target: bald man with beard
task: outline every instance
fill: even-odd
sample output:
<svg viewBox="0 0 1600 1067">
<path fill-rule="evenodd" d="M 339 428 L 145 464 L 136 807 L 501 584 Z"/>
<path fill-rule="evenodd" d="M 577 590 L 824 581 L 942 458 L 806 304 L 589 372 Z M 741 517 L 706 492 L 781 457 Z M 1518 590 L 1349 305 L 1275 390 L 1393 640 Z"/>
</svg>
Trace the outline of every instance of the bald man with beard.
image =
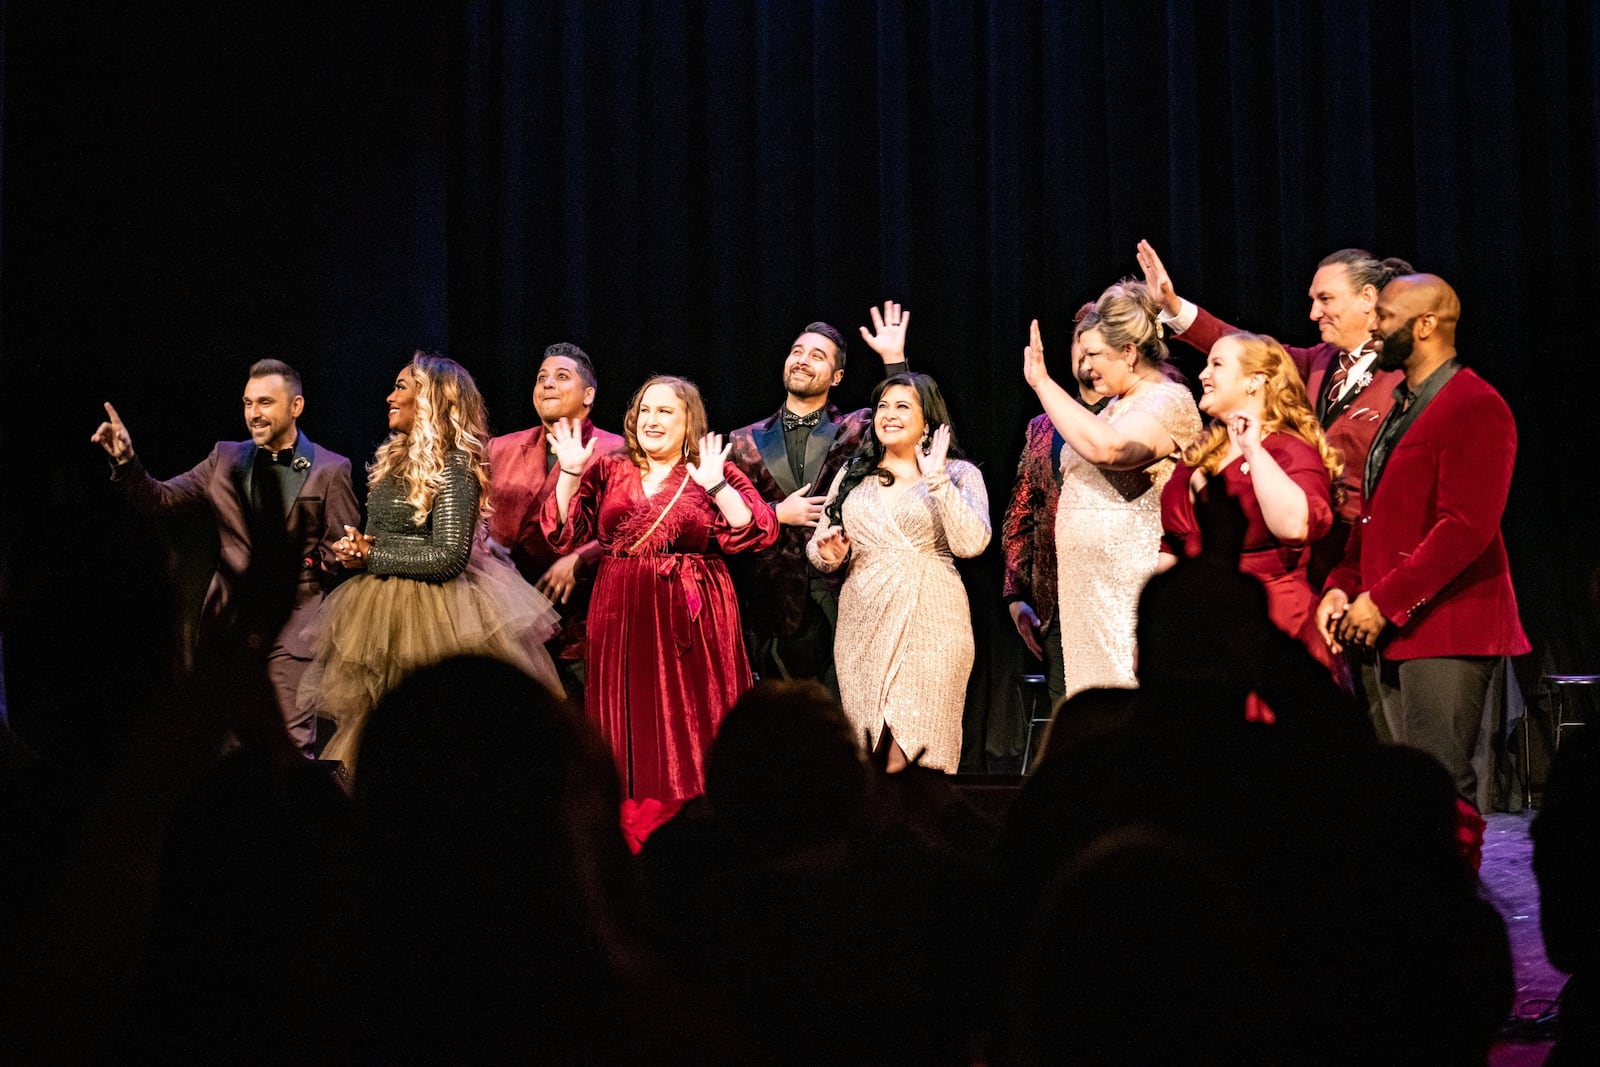
<svg viewBox="0 0 1600 1067">
<path fill-rule="evenodd" d="M 1439 276 L 1412 273 L 1392 280 L 1379 295 L 1373 332 L 1379 369 L 1404 371 L 1392 408 L 1375 436 L 1363 470 L 1364 505 L 1340 564 L 1326 578 L 1317 623 L 1329 647 L 1356 646 L 1377 652 L 1382 713 L 1394 739 L 1434 755 L 1453 775 L 1460 798 L 1473 804 L 1477 780 L 1471 763 L 1491 674 L 1499 657 L 1527 652 L 1530 646 L 1521 626 L 1500 525 L 1507 500 L 1516 452 L 1516 427 L 1509 407 L 1490 385 L 1458 361 L 1455 339 L 1461 304 L 1454 290 Z"/>
</svg>

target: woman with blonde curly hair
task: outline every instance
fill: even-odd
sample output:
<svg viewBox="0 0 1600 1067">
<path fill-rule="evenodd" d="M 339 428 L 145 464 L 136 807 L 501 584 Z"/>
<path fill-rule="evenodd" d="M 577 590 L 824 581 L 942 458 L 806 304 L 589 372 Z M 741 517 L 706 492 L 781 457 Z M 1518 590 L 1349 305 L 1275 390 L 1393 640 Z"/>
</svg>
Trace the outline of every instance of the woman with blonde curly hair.
<svg viewBox="0 0 1600 1067">
<path fill-rule="evenodd" d="M 1332 655 L 1316 630 L 1314 616 L 1318 598 L 1306 575 L 1312 546 L 1332 528 L 1334 511 L 1333 488 L 1344 466 L 1338 452 L 1328 445 L 1291 357 L 1273 337 L 1234 331 L 1217 340 L 1199 377 L 1203 390 L 1198 408 L 1213 420 L 1210 431 L 1186 449 L 1162 496 L 1162 569 L 1178 558 L 1199 554 L 1203 534 L 1195 513 L 1196 501 L 1204 502 L 1219 487 L 1242 508 L 1244 520 L 1239 569 L 1264 582 L 1273 623 L 1298 640 L 1342 682 L 1346 681 L 1344 662 Z"/>
<path fill-rule="evenodd" d="M 1066 696 L 1091 688 L 1135 688 L 1135 623 L 1139 593 L 1155 569 L 1161 532 L 1160 501 L 1178 452 L 1201 432 L 1201 418 L 1188 387 L 1170 379 L 1156 300 L 1142 283 L 1119 281 L 1106 289 L 1089 309 L 1078 316 L 1075 337 L 1080 360 L 1096 393 L 1111 399 L 1097 416 L 1053 380 L 1046 365 L 1039 323 L 1033 321 L 1023 372 L 1062 440 L 1056 521 L 1059 614 Z"/>
<path fill-rule="evenodd" d="M 544 596 L 526 584 L 511 565 L 488 552 L 481 530 L 489 499 L 486 461 L 487 417 L 484 402 L 469 372 L 449 358 L 418 351 L 398 375 L 388 399 L 389 435 L 368 467 L 367 530 L 348 528 L 334 551 L 347 570 L 364 572 L 339 587 L 325 602 L 314 637 L 313 662 L 300 688 L 300 706 L 333 720 L 339 727 L 321 755 L 352 762 L 364 720 L 376 702 L 411 671 L 457 654 L 491 655 L 517 666 L 560 695 L 562 689 L 544 644 L 560 618 Z"/>
</svg>

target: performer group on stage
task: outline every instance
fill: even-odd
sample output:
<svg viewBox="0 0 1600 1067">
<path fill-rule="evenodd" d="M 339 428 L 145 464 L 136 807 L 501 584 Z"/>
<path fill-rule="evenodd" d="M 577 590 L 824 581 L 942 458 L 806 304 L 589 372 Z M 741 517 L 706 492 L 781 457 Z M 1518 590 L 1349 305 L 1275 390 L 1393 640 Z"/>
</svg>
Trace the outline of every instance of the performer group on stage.
<svg viewBox="0 0 1600 1067">
<path fill-rule="evenodd" d="M 882 376 L 868 408 L 844 414 L 829 399 L 846 372 L 847 339 L 825 321 L 806 325 L 782 362 L 783 405 L 772 416 L 724 435 L 715 432 L 697 386 L 671 374 L 649 378 L 629 402 L 620 436 L 589 421 L 599 380 L 589 355 L 568 342 L 547 348 L 532 393 L 538 424 L 494 439 L 472 375 L 449 358 L 417 352 L 389 394 L 388 436 L 368 467 L 367 526 L 360 530 L 348 460 L 313 445 L 296 424 L 306 402 L 295 370 L 271 359 L 250 367 L 244 400 L 250 442 L 222 443 L 195 469 L 163 483 L 146 472 L 114 407 L 93 436 L 113 461 L 113 478 L 145 512 L 209 505 L 223 543 L 200 637 L 250 618 L 250 598 L 286 593 L 241 585 L 254 556 L 272 555 L 296 608 L 271 641 L 274 682 L 289 738 L 310 756 L 318 715 L 338 726 L 321 754 L 353 765 L 365 716 L 409 672 L 461 652 L 499 657 L 582 704 L 610 746 L 627 799 L 669 812 L 704 790 L 707 752 L 721 720 L 755 678 L 815 679 L 837 695 L 861 744 L 896 770 L 909 763 L 953 773 L 960 763 L 962 713 L 974 652 L 966 591 L 952 561 L 981 554 L 990 542 L 988 487 L 961 453 L 939 385 L 905 361 L 910 312 L 890 300 L 859 331 Z M 1143 281 L 1118 281 L 1076 315 L 1064 388 L 1052 374 L 1037 320 L 1024 352 L 1023 375 L 1045 411 L 1030 424 L 1002 532 L 1005 598 L 1022 641 L 1045 664 L 1054 703 L 1093 689 L 1137 687 L 1135 636 L 1139 597 L 1151 575 L 1206 552 L 1224 552 L 1264 586 L 1272 623 L 1299 642 L 1342 687 L 1367 696 L 1379 731 L 1434 755 L 1470 801 L 1478 718 L 1496 661 L 1526 650 L 1499 529 L 1515 453 L 1515 425 L 1500 395 L 1455 358 L 1459 299 L 1443 279 L 1349 248 L 1319 262 L 1308 293 L 1322 343 L 1301 349 L 1227 325 L 1179 295 L 1154 247 L 1139 243 Z M 1206 353 L 1198 400 L 1168 357 L 1169 335 Z M 1241 714 L 1271 723 L 1272 707 L 1256 698 Z M 1206 521 L 1221 507 L 1238 510 L 1237 522 Z"/>
<path fill-rule="evenodd" d="M 945 390 L 906 359 L 910 312 L 884 301 L 855 336 L 814 320 L 774 360 L 784 396 L 764 418 L 724 434 L 693 381 L 661 373 L 636 386 L 616 433 L 593 425 L 597 364 L 571 342 L 545 349 L 533 389 L 534 425 L 495 438 L 473 375 L 447 357 L 419 351 L 396 373 L 361 508 L 347 459 L 313 444 L 299 425 L 310 401 L 291 366 L 267 359 L 249 367 L 243 397 L 249 440 L 219 443 L 195 469 L 163 482 L 146 471 L 116 407 L 94 432 L 118 492 L 142 512 L 208 511 L 222 545 L 184 686 L 166 690 L 163 672 L 120 670 L 118 699 L 160 728 L 105 763 L 118 777 L 74 810 L 56 782 L 18 793 L 0 830 L 49 816 L 64 832 L 16 838 L 38 933 L 16 943 L 34 967 L 17 1000 L 52 1041 L 79 1004 L 115 1004 L 92 1032 L 136 1058 L 375 1061 L 525 1059 L 540 1062 L 1040 1062 L 1481 1063 L 1513 996 L 1506 928 L 1469 862 L 1484 835 L 1473 763 L 1488 689 L 1505 658 L 1527 650 L 1500 531 L 1516 449 L 1516 426 L 1503 399 L 1456 355 L 1460 300 L 1444 279 L 1352 249 L 1322 259 L 1308 291 L 1322 343 L 1305 349 L 1225 324 L 1183 297 L 1151 245 L 1139 245 L 1140 280 L 1119 280 L 1077 310 L 1069 337 L 1030 324 L 1020 377 L 1039 399 L 998 530 L 1009 616 L 1052 693 L 1055 720 L 1020 790 L 957 781 L 976 645 L 960 562 L 990 548 L 992 487 L 964 453 Z M 1573 805 L 1584 786 L 1567 771 L 1551 774 L 1545 857 L 1593 857 Z M 41 605 L 87 590 L 91 612 L 132 617 L 115 580 L 49 584 L 33 581 Z M 851 348 L 876 385 L 860 411 L 833 404 Z M 1170 358 L 1173 338 L 1204 352 L 1192 386 Z M 38 676 L 18 671 L 19 710 L 40 704 Z M 149 548 L 139 523 L 94 532 Z"/>
</svg>

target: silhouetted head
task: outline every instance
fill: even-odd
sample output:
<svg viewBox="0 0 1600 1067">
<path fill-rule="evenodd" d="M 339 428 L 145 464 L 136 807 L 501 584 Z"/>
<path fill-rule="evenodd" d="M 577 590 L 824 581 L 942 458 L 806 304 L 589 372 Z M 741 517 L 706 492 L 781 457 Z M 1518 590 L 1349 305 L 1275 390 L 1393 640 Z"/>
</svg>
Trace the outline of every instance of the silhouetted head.
<svg viewBox="0 0 1600 1067">
<path fill-rule="evenodd" d="M 358 1027 L 373 1047 L 365 1051 L 374 1060 L 439 1057 L 476 1059 L 492 1048 L 508 1058 L 533 1059 L 584 1012 L 604 1013 L 620 981 L 641 966 L 640 905 L 635 875 L 619 825 L 620 791 L 610 757 L 590 722 L 527 675 L 498 660 L 462 657 L 419 670 L 390 692 L 372 712 L 363 733 L 353 793 L 361 1010 Z"/>
<path fill-rule="evenodd" d="M 30 499 L 30 532 L 49 530 L 48 549 L 41 558 L 39 537 L 12 536 L 0 576 L 0 609 L 8 718 L 13 729 L 41 758 L 75 774 L 100 768 L 140 716 L 172 697 L 179 663 L 178 607 L 165 556 L 148 527 L 124 506 L 87 498 L 65 477 L 55 486 L 42 474 L 37 499 Z M 61 566 L 41 566 L 44 557 L 62 562 Z"/>
<path fill-rule="evenodd" d="M 705 791 L 719 819 L 752 843 L 778 850 L 807 844 L 846 831 L 859 814 L 868 790 L 868 770 L 847 718 L 830 693 L 815 681 L 763 682 L 746 692 L 725 717 L 711 749 Z"/>
<path fill-rule="evenodd" d="M 1150 826 L 1130 825 L 1107 833 L 1062 864 L 1046 892 L 1036 928 L 1026 935 L 1018 994 L 1005 1011 L 1013 1020 L 999 1061 L 1006 1064 L 1274 1062 L 1285 1026 L 1268 926 L 1237 877 L 1211 850 Z"/>
<path fill-rule="evenodd" d="M 1244 700 L 1262 679 L 1262 657 L 1274 643 L 1276 632 L 1268 614 L 1266 592 L 1260 581 L 1237 570 L 1237 558 L 1207 552 L 1152 577 L 1139 599 L 1136 629 L 1137 673 L 1141 690 L 1141 708 L 1170 705 L 1172 710 L 1214 713 L 1229 721 L 1243 721 Z"/>
</svg>

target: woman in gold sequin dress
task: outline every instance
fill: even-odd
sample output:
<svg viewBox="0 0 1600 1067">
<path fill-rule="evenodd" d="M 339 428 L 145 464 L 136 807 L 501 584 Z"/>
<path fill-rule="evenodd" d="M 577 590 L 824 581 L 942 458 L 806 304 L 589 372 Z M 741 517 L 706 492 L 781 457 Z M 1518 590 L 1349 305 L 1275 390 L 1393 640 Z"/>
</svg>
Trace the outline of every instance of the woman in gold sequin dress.
<svg viewBox="0 0 1600 1067">
<path fill-rule="evenodd" d="M 909 756 L 922 766 L 954 773 L 960 760 L 964 698 L 975 652 L 966 594 L 952 560 L 981 554 L 991 537 L 988 504 L 983 478 L 974 464 L 948 457 L 955 450 L 946 406 L 933 378 L 908 372 L 887 377 L 873 392 L 873 424 L 855 455 L 834 480 L 823 515 L 807 548 L 810 561 L 825 573 L 849 567 L 838 601 L 835 659 L 843 707 L 859 737 L 868 738 L 873 749 L 886 748 L 888 770 L 903 769 Z"/>
<path fill-rule="evenodd" d="M 1048 375 L 1037 320 L 1032 324 L 1030 345 L 1025 349 L 1024 374 L 1065 442 L 1061 457 L 1062 480 L 1056 523 L 1060 615 L 1067 696 L 1092 687 L 1134 687 L 1134 622 L 1138 596 L 1157 565 L 1162 529 L 1160 505 L 1163 487 L 1174 469 L 1174 455 L 1200 435 L 1203 424 L 1188 387 L 1167 378 L 1156 303 L 1143 284 L 1123 281 L 1108 288 L 1078 323 L 1076 337 L 1096 391 L 1113 399 L 1099 415 L 1092 415 Z"/>
</svg>

